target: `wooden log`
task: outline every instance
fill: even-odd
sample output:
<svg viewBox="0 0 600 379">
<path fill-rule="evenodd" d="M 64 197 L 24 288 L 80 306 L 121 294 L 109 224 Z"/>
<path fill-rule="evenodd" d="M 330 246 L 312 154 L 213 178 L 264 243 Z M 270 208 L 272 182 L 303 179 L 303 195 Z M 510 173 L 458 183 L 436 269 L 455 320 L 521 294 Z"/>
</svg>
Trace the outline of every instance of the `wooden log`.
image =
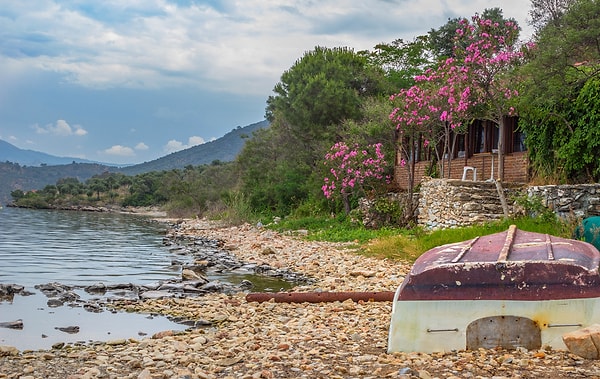
<svg viewBox="0 0 600 379">
<path fill-rule="evenodd" d="M 250 293 L 246 295 L 246 301 L 251 302 L 266 302 L 272 300 L 279 303 L 299 303 L 306 302 L 310 303 L 333 302 L 338 301 L 342 302 L 350 299 L 356 302 L 362 301 L 367 302 L 375 301 L 379 302 L 388 301 L 393 301 L 394 295 L 394 291 L 384 291 L 380 292 L 289 292 L 267 293 Z"/>
</svg>

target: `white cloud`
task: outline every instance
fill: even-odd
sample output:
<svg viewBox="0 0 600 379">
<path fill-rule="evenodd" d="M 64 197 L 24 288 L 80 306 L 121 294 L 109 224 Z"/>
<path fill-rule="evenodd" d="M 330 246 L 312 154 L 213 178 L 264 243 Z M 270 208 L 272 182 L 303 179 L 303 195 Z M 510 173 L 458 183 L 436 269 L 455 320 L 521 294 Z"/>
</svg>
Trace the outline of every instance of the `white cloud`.
<svg viewBox="0 0 600 379">
<path fill-rule="evenodd" d="M 134 147 L 136 151 L 137 150 L 144 151 L 149 149 L 149 148 L 145 143 L 141 142 Z"/>
<path fill-rule="evenodd" d="M 116 156 L 127 157 L 135 156 L 135 152 L 132 148 L 120 145 L 115 145 L 103 151 L 104 154 Z"/>
<path fill-rule="evenodd" d="M 182 142 L 175 140 L 171 140 L 169 141 L 168 141 L 163 150 L 167 153 L 170 153 L 182 150 L 185 148 Z"/>
<path fill-rule="evenodd" d="M 357 2 L 307 1 L 282 0 L 275 2 L 260 0 L 222 0 L 219 7 L 212 7 L 200 1 L 188 2 L 186 6 L 166 0 L 147 2 L 132 0 L 82 3 L 45 0 L 35 3 L 35 12 L 28 9 L 27 3 L 9 2 L 4 12 L 18 14 L 4 26 L 11 31 L 2 45 L 12 58 L 19 60 L 19 64 L 63 73 L 68 80 L 88 87 L 136 87 L 151 88 L 189 85 L 245 94 L 269 94 L 282 73 L 307 51 L 317 46 L 348 46 L 357 50 L 369 49 L 381 42 L 390 42 L 397 38 L 412 39 L 444 24 L 449 17 L 463 16 L 468 17 L 487 8 L 503 7 L 505 17 L 515 17 L 524 28 L 528 9 L 521 0 L 494 1 L 490 0 L 410 0 L 394 1 L 368 0 Z"/>
<path fill-rule="evenodd" d="M 186 144 L 176 140 L 172 140 L 168 141 L 163 150 L 167 153 L 171 153 L 189 148 L 193 146 L 199 145 L 205 143 L 205 141 L 202 137 L 196 136 L 192 136 L 188 138 L 188 143 Z"/>
<path fill-rule="evenodd" d="M 60 119 L 54 124 L 48 124 L 41 128 L 37 123 L 33 127 L 38 134 L 50 134 L 58 136 L 69 136 L 73 135 L 78 136 L 84 136 L 88 132 L 79 125 L 70 126 L 65 120 Z"/>
<path fill-rule="evenodd" d="M 202 137 L 196 136 L 190 136 L 188 140 L 188 146 L 192 146 L 204 144 L 205 142 L 205 141 Z"/>
</svg>

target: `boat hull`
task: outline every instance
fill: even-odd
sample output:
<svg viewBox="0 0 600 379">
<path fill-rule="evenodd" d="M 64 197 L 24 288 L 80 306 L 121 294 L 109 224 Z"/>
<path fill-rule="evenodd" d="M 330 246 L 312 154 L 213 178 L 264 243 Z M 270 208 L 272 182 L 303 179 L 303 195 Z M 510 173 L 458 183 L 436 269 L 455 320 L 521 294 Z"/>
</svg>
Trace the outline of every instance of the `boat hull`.
<svg viewBox="0 0 600 379">
<path fill-rule="evenodd" d="M 496 300 L 394 301 L 388 340 L 388 352 L 422 352 L 427 353 L 501 346 L 511 348 L 524 347 L 528 349 L 548 346 L 554 349 L 563 350 L 567 349 L 561 337 L 566 333 L 597 323 L 600 319 L 600 298 L 580 298 L 572 299 L 534 301 Z M 515 329 L 514 325 L 497 323 L 486 332 L 496 338 L 492 346 L 474 345 L 472 341 L 483 340 L 487 338 L 473 335 L 482 331 L 473 331 L 473 327 L 478 320 L 497 320 L 501 318 L 509 318 L 516 321 L 528 320 L 530 324 L 529 332 Z M 540 335 L 528 338 L 527 333 Z"/>
</svg>

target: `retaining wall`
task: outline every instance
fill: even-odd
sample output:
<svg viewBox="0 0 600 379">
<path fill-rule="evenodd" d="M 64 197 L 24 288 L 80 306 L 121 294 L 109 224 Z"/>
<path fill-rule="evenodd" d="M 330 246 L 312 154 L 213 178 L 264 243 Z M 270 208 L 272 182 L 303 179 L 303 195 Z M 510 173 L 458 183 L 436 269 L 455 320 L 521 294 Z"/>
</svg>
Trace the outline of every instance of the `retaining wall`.
<svg viewBox="0 0 600 379">
<path fill-rule="evenodd" d="M 495 184 L 491 182 L 452 180 L 454 179 L 438 179 L 424 178 L 420 186 L 418 212 L 418 224 L 428 229 L 434 229 L 464 226 L 501 219 L 504 215 L 499 196 Z M 538 199 L 546 206 L 551 209 L 561 217 L 576 217 L 581 218 L 594 215 L 600 215 L 600 184 L 529 186 L 518 184 L 503 183 L 504 192 L 509 208 L 509 215 L 515 215 L 525 212 L 523 208 L 517 204 L 517 199 L 526 195 L 531 199 Z"/>
</svg>

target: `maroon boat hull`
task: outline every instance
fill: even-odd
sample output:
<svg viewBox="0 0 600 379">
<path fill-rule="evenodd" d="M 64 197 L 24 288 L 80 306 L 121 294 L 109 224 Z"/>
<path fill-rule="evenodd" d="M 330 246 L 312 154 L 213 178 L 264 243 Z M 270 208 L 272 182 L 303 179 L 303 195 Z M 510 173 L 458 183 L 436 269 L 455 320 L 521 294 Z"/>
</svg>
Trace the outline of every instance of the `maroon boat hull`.
<svg viewBox="0 0 600 379">
<path fill-rule="evenodd" d="M 459 243 L 441 246 L 430 250 L 417 259 L 410 273 L 405 279 L 400 289 L 397 300 L 527 300 L 532 301 L 600 297 L 600 276 L 598 270 L 600 254 L 594 246 L 585 242 L 518 230 L 515 226 L 511 226 L 507 231 L 477 238 Z"/>
</svg>

